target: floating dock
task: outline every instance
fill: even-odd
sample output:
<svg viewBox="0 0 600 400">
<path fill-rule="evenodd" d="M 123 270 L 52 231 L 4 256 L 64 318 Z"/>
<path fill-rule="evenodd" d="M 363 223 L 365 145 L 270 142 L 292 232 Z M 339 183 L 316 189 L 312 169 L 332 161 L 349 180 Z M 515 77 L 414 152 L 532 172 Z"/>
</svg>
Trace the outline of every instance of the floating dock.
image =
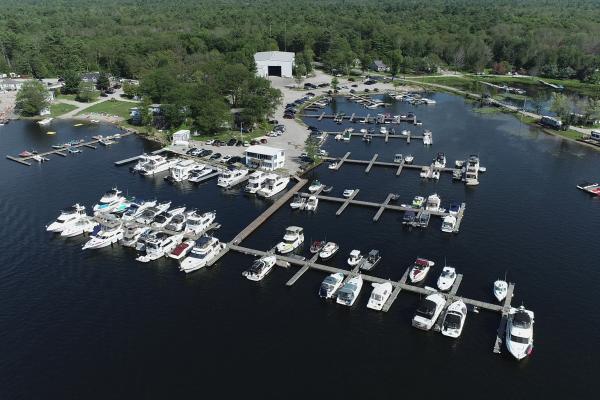
<svg viewBox="0 0 600 400">
<path fill-rule="evenodd" d="M 396 175 L 399 176 L 403 169 L 421 170 L 425 167 L 432 167 L 429 165 L 421 165 L 401 163 L 388 162 L 378 161 L 375 159 L 368 160 L 352 159 L 349 158 L 351 153 L 348 152 L 340 159 L 332 157 L 321 157 L 325 161 L 337 161 L 337 167 L 333 170 L 339 170 L 344 163 L 357 164 L 367 165 L 367 167 L 371 166 L 377 166 L 386 167 L 397 168 Z M 435 169 L 445 173 L 455 173 L 456 168 L 447 168 L 437 168 Z"/>
</svg>

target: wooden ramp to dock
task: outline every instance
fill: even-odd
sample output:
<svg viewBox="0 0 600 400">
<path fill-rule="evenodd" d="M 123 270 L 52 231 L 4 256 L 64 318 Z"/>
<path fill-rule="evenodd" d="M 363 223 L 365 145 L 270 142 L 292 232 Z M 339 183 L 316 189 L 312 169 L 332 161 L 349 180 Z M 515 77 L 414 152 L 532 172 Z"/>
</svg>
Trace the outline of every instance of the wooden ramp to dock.
<svg viewBox="0 0 600 400">
<path fill-rule="evenodd" d="M 505 335 L 505 333 L 508 317 L 511 307 L 511 303 L 513 295 L 515 285 L 513 283 L 509 283 L 507 294 L 502 307 L 501 312 L 502 313 L 500 321 L 494 346 L 493 353 L 500 354 Z"/>
<path fill-rule="evenodd" d="M 310 264 L 314 264 L 318 260 L 319 254 L 320 253 L 316 253 L 308 262 L 309 263 L 303 266 L 286 282 L 286 286 L 291 286 L 310 268 Z"/>
<path fill-rule="evenodd" d="M 407 283 L 406 282 L 410 270 L 410 266 L 409 268 L 407 268 L 399 282 L 399 284 L 395 287 L 390 296 L 387 300 L 382 309 L 383 312 L 388 312 L 391 307 L 394 301 L 395 301 L 399 294 L 402 289 L 402 286 Z"/>
<path fill-rule="evenodd" d="M 365 170 L 365 173 L 369 173 L 374 163 L 378 157 L 378 153 L 374 154 L 371 160 Z"/>
<path fill-rule="evenodd" d="M 386 208 L 386 207 L 394 196 L 396 195 L 391 193 L 389 193 L 386 199 L 377 212 L 373 218 L 373 222 L 377 222 Z"/>
<path fill-rule="evenodd" d="M 136 161 L 141 158 L 142 155 L 138 155 L 129 158 L 114 162 L 115 166 L 120 166 L 128 164 L 133 162 Z"/>
<path fill-rule="evenodd" d="M 463 202 L 460 207 L 460 208 L 456 217 L 456 222 L 455 226 L 453 230 L 454 233 L 458 233 L 464 216 L 464 212 L 466 207 L 466 203 Z"/>
<path fill-rule="evenodd" d="M 342 213 L 350 203 L 357 195 L 360 189 L 355 189 L 353 192 L 339 208 L 336 212 L 337 217 L 338 216 L 342 214 Z"/>
<path fill-rule="evenodd" d="M 29 166 L 33 165 L 31 163 L 24 160 L 17 158 L 19 157 L 15 157 L 8 155 L 6 155 L 6 158 L 10 160 L 14 161 L 23 165 Z"/>
<path fill-rule="evenodd" d="M 399 165 L 397 170 L 396 172 L 396 176 L 399 176 L 401 173 L 405 164 L 405 163 L 404 159 Z"/>
<path fill-rule="evenodd" d="M 397 169 L 396 174 L 398 175 L 404 168 L 416 170 L 420 170 L 424 167 L 430 167 L 430 165 L 424 166 L 426 165 L 406 164 L 407 163 L 400 164 L 393 162 L 374 161 L 373 159 L 367 160 L 354 159 L 350 159 L 349 157 L 351 153 L 347 152 L 344 156 L 338 163 L 336 170 L 339 170 L 342 164 L 346 163 L 368 165 L 372 163 L 372 166 L 378 166 L 395 168 Z M 451 173 L 455 172 L 455 168 L 437 168 L 440 172 Z M 325 161 L 335 161 L 337 158 L 327 156 L 329 157 L 321 157 Z"/>
<path fill-rule="evenodd" d="M 235 237 L 231 242 L 235 245 L 239 244 L 270 217 L 295 194 L 307 183 L 306 179 L 297 178 L 298 182 L 289 190 L 254 220 Z"/>
</svg>

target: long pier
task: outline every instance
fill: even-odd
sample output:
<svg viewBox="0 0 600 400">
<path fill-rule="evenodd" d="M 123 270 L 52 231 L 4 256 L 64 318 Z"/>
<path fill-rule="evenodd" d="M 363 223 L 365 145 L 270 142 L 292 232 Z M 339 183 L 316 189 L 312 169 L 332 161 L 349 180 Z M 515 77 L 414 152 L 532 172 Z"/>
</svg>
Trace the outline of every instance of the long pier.
<svg viewBox="0 0 600 400">
<path fill-rule="evenodd" d="M 401 163 L 389 162 L 377 161 L 373 159 L 369 160 L 351 159 L 349 157 L 351 153 L 347 152 L 342 159 L 338 160 L 337 158 L 331 157 L 322 157 L 323 160 L 328 161 L 336 161 L 338 162 L 337 166 L 334 170 L 339 170 L 341 166 L 345 163 L 366 165 L 369 166 L 379 166 L 386 167 L 397 168 L 396 176 L 398 176 L 404 168 L 411 169 L 421 170 L 425 167 L 431 167 L 428 165 L 422 165 Z M 436 168 L 437 171 L 448 173 L 452 173 L 457 169 L 445 167 L 447 168 Z"/>
<path fill-rule="evenodd" d="M 404 122 L 414 124 L 418 123 L 416 115 L 408 116 L 386 116 L 382 114 L 373 117 L 369 114 L 365 116 L 334 114 L 326 114 L 323 112 L 320 114 L 302 114 L 302 117 L 311 118 L 315 118 L 319 121 L 325 119 L 332 119 L 336 121 L 340 121 L 347 120 L 355 123 L 366 124 L 398 124 Z"/>
</svg>

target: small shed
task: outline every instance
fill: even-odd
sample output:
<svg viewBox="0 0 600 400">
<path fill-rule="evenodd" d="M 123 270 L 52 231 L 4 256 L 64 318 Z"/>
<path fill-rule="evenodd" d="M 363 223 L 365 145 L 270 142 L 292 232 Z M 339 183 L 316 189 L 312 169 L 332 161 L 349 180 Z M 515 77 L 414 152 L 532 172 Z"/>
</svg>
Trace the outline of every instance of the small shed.
<svg viewBox="0 0 600 400">
<path fill-rule="evenodd" d="M 295 60 L 295 53 L 291 52 L 270 51 L 268 52 L 259 52 L 254 55 L 255 62 L 258 76 L 264 77 L 277 76 L 287 78 L 293 78 L 293 68 Z"/>
<path fill-rule="evenodd" d="M 172 145 L 188 146 L 189 145 L 190 135 L 190 130 L 180 130 L 174 133 L 173 132 L 172 141 Z"/>
</svg>

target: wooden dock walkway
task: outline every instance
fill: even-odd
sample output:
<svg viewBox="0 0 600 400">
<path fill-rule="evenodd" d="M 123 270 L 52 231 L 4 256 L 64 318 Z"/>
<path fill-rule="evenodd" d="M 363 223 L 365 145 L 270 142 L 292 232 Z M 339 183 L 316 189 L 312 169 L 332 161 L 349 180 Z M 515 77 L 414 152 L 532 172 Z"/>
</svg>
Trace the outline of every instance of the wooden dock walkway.
<svg viewBox="0 0 600 400">
<path fill-rule="evenodd" d="M 14 156 L 7 155 L 6 158 L 10 160 L 14 161 L 23 165 L 29 166 L 33 165 L 31 163 L 17 157 L 12 157 Z"/>
<path fill-rule="evenodd" d="M 509 283 L 507 294 L 502 307 L 501 310 L 502 315 L 497 332 L 496 340 L 495 340 L 493 352 L 497 354 L 500 354 L 505 335 L 505 333 L 508 317 L 511 307 L 511 303 L 513 295 L 515 285 L 513 283 Z"/>
<path fill-rule="evenodd" d="M 407 280 L 410 269 L 411 268 L 407 268 L 399 282 L 398 281 L 399 284 L 395 287 L 390 296 L 387 300 L 382 309 L 383 312 L 388 312 L 391 307 L 393 303 L 397 298 L 404 284 L 406 284 L 406 280 Z"/>
<path fill-rule="evenodd" d="M 352 153 L 348 152 L 338 161 L 338 162 L 336 166 L 335 170 L 339 170 L 339 169 L 350 155 Z M 333 158 L 325 157 L 323 158 L 326 159 L 331 159 Z M 335 160 L 334 158 L 333 160 Z"/>
<path fill-rule="evenodd" d="M 338 164 L 335 170 L 339 170 L 341 166 L 345 163 L 368 165 L 377 166 L 397 168 L 396 175 L 399 175 L 403 168 L 406 168 L 416 170 L 420 170 L 424 167 L 430 167 L 430 165 L 424 165 L 408 164 L 404 163 L 402 164 L 391 162 L 376 161 L 372 159 L 371 160 L 349 159 L 351 152 L 347 152 L 338 162 Z M 441 172 L 452 173 L 455 171 L 455 168 L 450 168 L 441 168 L 437 169 Z M 338 158 L 326 156 L 321 158 L 325 161 L 334 161 Z"/>
<path fill-rule="evenodd" d="M 371 160 L 365 170 L 365 173 L 369 173 L 374 163 L 378 157 L 378 153 L 374 154 Z"/>
<path fill-rule="evenodd" d="M 408 135 L 404 135 L 394 134 L 388 131 L 384 134 L 380 133 L 367 133 L 373 138 L 379 138 L 377 137 L 383 138 L 386 143 L 391 139 L 402 139 L 407 141 L 407 143 L 410 143 L 410 139 L 422 139 L 425 137 L 422 135 L 414 135 L 410 133 Z M 344 134 L 344 131 L 322 131 L 323 134 L 336 136 Z M 366 134 L 358 132 L 349 132 L 345 133 L 351 137 L 362 137 Z"/>
<path fill-rule="evenodd" d="M 339 208 L 336 212 L 337 217 L 338 216 L 342 214 L 342 213 L 350 203 L 357 195 L 360 189 L 355 189 L 352 193 Z M 318 198 L 322 197 L 319 194 Z"/>
<path fill-rule="evenodd" d="M 453 231 L 454 233 L 458 233 L 464 216 L 464 212 L 466 208 L 466 203 L 462 202 L 461 206 L 456 217 L 456 223 Z"/>
<path fill-rule="evenodd" d="M 385 211 L 386 207 L 394 196 L 396 195 L 391 193 L 389 193 L 386 199 L 377 212 L 373 218 L 373 221 L 376 222 L 378 221 L 384 211 Z"/>
<path fill-rule="evenodd" d="M 405 163 L 404 159 L 400 164 L 399 162 L 398 168 L 396 172 L 396 176 L 400 176 L 401 173 L 405 164 Z"/>
<path fill-rule="evenodd" d="M 307 183 L 307 179 L 297 178 L 298 182 L 289 190 L 254 220 L 235 237 L 231 242 L 232 244 L 236 245 L 240 243 L 252 233 L 270 217 L 293 196 Z"/>
</svg>

